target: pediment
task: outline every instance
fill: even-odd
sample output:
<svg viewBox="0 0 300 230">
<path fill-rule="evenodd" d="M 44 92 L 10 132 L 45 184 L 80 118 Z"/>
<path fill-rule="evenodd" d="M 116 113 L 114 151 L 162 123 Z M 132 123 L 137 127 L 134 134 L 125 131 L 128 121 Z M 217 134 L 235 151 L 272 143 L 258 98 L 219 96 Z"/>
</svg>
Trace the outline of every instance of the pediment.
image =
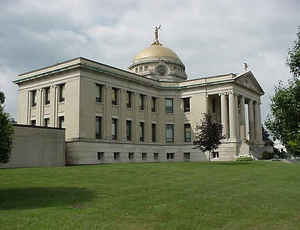
<svg viewBox="0 0 300 230">
<path fill-rule="evenodd" d="M 257 93 L 263 96 L 264 92 L 259 84 L 255 78 L 251 71 L 250 71 L 248 72 L 247 72 L 237 76 L 235 79 L 235 83 L 241 86 Z"/>
</svg>

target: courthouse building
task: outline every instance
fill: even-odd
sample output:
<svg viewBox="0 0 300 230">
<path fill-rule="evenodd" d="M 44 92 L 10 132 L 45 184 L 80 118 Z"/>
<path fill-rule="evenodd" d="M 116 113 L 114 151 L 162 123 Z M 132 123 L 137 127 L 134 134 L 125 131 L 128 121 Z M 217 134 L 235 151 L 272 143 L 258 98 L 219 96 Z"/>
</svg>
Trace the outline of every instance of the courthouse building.
<svg viewBox="0 0 300 230">
<path fill-rule="evenodd" d="M 203 113 L 210 113 L 215 120 L 223 124 L 223 131 L 225 138 L 213 156 L 214 160 L 233 160 L 240 155 L 259 152 L 262 145 L 260 98 L 264 93 L 251 71 L 246 70 L 239 74 L 225 74 L 188 80 L 184 64 L 175 52 L 161 44 L 158 39 L 158 28 L 156 28 L 154 42 L 135 56 L 128 69 L 124 70 L 80 57 L 40 69 L 21 74 L 14 82 L 18 85 L 18 115 L 17 120 L 19 124 L 65 128 L 66 154 L 66 164 L 93 164 L 111 162 L 182 161 L 186 160 L 195 161 L 208 160 L 207 154 L 195 149 L 192 143 L 195 136 L 195 127 L 203 117 Z"/>
</svg>

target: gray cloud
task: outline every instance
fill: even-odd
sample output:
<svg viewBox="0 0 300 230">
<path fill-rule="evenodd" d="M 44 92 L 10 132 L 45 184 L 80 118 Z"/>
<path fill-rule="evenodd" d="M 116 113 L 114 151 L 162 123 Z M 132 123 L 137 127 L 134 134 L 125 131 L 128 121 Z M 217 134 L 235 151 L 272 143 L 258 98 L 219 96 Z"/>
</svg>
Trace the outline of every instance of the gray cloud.
<svg viewBox="0 0 300 230">
<path fill-rule="evenodd" d="M 81 1 L 77 0 L 49 1 L 45 2 L 32 0 L 16 1 L 1 0 L 0 13 L 0 46 L 1 50 L 0 63 L 0 89 L 5 91 L 7 98 L 6 109 L 15 116 L 16 112 L 16 88 L 11 81 L 15 79 L 17 74 L 76 57 L 81 56 L 125 69 L 130 63 L 135 54 L 150 44 L 153 38 L 152 26 L 156 24 L 162 24 L 161 41 L 164 45 L 174 50 L 180 57 L 186 66 L 189 78 L 228 73 L 237 73 L 242 71 L 242 63 L 246 61 L 267 94 L 262 99 L 263 120 L 269 110 L 269 97 L 273 94 L 274 86 L 280 80 L 287 80 L 289 76 L 289 68 L 285 65 L 288 49 L 296 38 L 296 33 L 300 20 L 300 3 L 296 0 L 278 1 L 236 1 L 232 0 L 220 1 L 181 1 L 177 0 L 155 1 L 121 1 L 97 0 Z"/>
</svg>

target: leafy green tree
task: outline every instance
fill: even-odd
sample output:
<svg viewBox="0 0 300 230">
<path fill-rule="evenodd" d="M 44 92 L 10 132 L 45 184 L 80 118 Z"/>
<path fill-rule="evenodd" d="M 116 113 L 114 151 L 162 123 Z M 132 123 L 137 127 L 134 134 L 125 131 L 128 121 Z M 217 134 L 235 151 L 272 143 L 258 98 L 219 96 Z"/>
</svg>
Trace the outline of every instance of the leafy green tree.
<svg viewBox="0 0 300 230">
<path fill-rule="evenodd" d="M 225 138 L 222 134 L 222 124 L 219 123 L 213 120 L 212 116 L 209 114 L 205 113 L 204 116 L 199 125 L 196 126 L 196 132 L 195 139 L 193 143 L 196 147 L 197 148 L 204 152 L 208 151 L 209 155 L 209 159 L 210 161 L 211 152 L 215 150 L 221 143 L 221 139 Z"/>
<path fill-rule="evenodd" d="M 290 72 L 293 74 L 294 78 L 299 78 L 300 76 L 300 27 L 299 27 L 297 35 L 297 39 L 293 48 L 289 50 L 288 55 L 287 63 L 290 69 Z"/>
<path fill-rule="evenodd" d="M 286 86 L 281 82 L 275 88 L 275 93 L 271 100 L 271 113 L 265 123 L 266 127 L 270 130 L 274 138 L 280 140 L 284 144 L 289 153 L 300 156 L 300 88 L 300 30 L 297 34 L 298 39 L 295 43 L 295 46 L 289 51 L 288 55 L 288 63 L 287 63 L 294 78 L 290 80 Z"/>
<path fill-rule="evenodd" d="M 9 160 L 10 154 L 12 147 L 12 141 L 13 127 L 10 120 L 9 115 L 9 114 L 4 112 L 4 110 L 3 105 L 5 101 L 5 97 L 4 93 L 0 91 L 0 162 L 3 163 L 7 163 Z"/>
</svg>

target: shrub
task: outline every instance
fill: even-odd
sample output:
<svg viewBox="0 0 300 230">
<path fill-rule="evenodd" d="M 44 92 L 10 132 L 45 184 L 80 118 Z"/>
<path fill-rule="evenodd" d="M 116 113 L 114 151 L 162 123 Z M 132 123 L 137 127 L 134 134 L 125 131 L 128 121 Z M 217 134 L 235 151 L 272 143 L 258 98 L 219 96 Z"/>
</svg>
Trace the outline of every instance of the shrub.
<svg viewBox="0 0 300 230">
<path fill-rule="evenodd" d="M 270 152 L 266 152 L 266 151 L 262 153 L 262 159 L 267 160 L 272 159 L 274 155 L 274 154 Z"/>
<path fill-rule="evenodd" d="M 237 157 L 236 161 L 253 161 L 253 158 L 249 156 L 242 156 L 238 158 Z"/>
</svg>

